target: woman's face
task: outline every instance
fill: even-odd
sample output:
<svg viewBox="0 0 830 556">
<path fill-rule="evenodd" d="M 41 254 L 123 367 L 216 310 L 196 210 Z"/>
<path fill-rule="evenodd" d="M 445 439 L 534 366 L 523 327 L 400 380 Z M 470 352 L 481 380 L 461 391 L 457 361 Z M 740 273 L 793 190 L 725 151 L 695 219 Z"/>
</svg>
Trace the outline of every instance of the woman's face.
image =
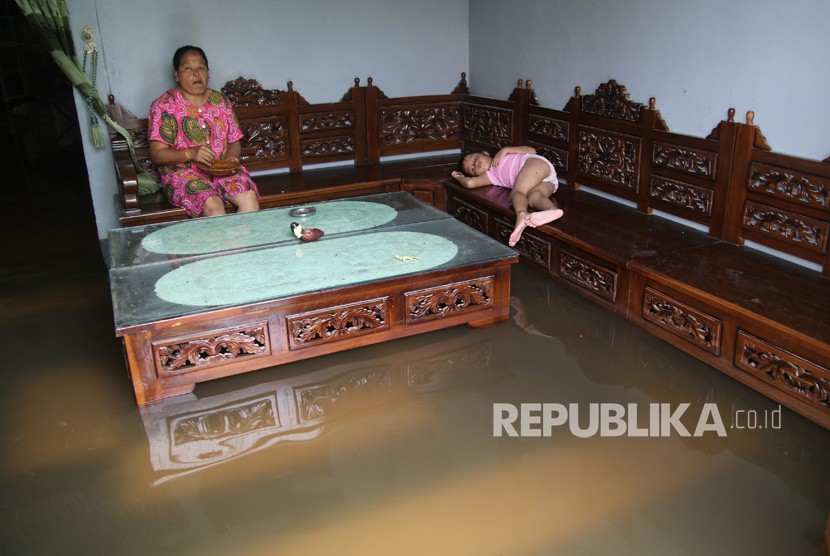
<svg viewBox="0 0 830 556">
<path fill-rule="evenodd" d="M 472 153 L 465 156 L 461 166 L 467 175 L 475 177 L 483 175 L 489 170 L 492 163 L 491 157 L 487 153 L 482 152 L 478 153 Z"/>
<path fill-rule="evenodd" d="M 182 55 L 175 77 L 180 87 L 185 93 L 193 95 L 201 95 L 207 90 L 209 75 L 207 64 L 203 57 L 197 51 L 188 51 Z"/>
</svg>

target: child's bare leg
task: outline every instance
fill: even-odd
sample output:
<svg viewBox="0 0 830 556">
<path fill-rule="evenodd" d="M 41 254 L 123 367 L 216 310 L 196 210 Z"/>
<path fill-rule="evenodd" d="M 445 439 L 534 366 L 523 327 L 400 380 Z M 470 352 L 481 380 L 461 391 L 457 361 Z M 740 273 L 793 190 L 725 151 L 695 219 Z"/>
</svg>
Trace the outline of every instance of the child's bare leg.
<svg viewBox="0 0 830 556">
<path fill-rule="evenodd" d="M 516 215 L 516 223 L 514 229 L 509 238 L 508 245 L 512 247 L 518 242 L 524 229 L 528 226 L 528 218 L 529 214 L 528 209 L 528 200 L 526 195 L 514 189 L 510 195 L 510 200 Z"/>
<path fill-rule="evenodd" d="M 563 216 L 564 212 L 556 206 L 556 204 L 550 198 L 554 191 L 554 184 L 550 182 L 543 182 L 532 189 L 528 197 L 529 205 L 537 211 L 529 213 L 527 217 L 528 221 L 527 225 L 531 227 L 536 227 L 553 221 Z"/>
<path fill-rule="evenodd" d="M 516 224 L 508 242 L 511 247 L 518 242 L 524 229 L 529 225 L 537 225 L 532 223 L 531 215 L 528 211 L 529 205 L 528 195 L 541 184 L 548 183 L 542 181 L 550 175 L 550 168 L 543 160 L 531 158 L 527 160 L 516 178 L 510 197 L 511 203 L 517 216 Z M 553 184 L 551 184 L 550 193 L 553 193 Z"/>
</svg>

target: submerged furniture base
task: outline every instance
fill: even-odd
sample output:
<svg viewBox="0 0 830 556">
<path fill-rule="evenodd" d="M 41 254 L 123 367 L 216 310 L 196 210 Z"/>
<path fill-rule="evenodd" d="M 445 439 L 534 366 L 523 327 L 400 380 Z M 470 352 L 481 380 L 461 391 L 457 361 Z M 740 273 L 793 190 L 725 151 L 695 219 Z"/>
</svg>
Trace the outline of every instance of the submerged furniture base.
<svg viewBox="0 0 830 556">
<path fill-rule="evenodd" d="M 123 338 L 130 374 L 139 405 L 190 392 L 197 383 L 457 325 L 483 326 L 509 318 L 510 265 L 517 261 L 517 256 L 485 263 L 472 264 L 416 275 L 401 276 L 368 284 L 356 285 L 166 319 L 120 329 L 117 334 Z"/>
</svg>

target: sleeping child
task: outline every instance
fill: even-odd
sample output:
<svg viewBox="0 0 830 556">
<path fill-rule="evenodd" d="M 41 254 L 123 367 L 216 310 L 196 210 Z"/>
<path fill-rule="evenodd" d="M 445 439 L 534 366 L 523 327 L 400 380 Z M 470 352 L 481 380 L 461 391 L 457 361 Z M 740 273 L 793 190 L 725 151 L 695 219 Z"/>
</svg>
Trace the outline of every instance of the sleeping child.
<svg viewBox="0 0 830 556">
<path fill-rule="evenodd" d="M 557 176 L 553 165 L 545 158 L 537 154 L 534 148 L 527 146 L 503 147 L 492 158 L 485 152 L 469 153 L 463 157 L 461 164 L 464 173 L 457 171 L 452 172 L 452 176 L 465 188 L 473 188 L 494 185 L 510 188 L 510 201 L 517 215 L 515 227 L 507 243 L 512 247 L 517 243 L 526 227 L 536 227 L 553 221 L 563 216 L 563 211 L 557 207 L 550 198 L 558 186 Z M 529 208 L 534 208 L 535 212 L 529 212 Z"/>
</svg>

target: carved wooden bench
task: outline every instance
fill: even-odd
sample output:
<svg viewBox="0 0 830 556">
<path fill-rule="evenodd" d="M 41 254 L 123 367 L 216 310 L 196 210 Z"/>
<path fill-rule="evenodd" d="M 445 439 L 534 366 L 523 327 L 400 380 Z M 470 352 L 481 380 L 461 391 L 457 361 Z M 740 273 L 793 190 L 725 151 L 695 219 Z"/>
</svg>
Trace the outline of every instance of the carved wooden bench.
<svg viewBox="0 0 830 556">
<path fill-rule="evenodd" d="M 624 88 L 610 80 L 591 95 L 581 95 L 579 89 L 563 111 L 540 107 L 531 86 L 520 83 L 507 101 L 465 96 L 463 147 L 494 150 L 508 144 L 530 144 L 554 163 L 563 185 L 554 197 L 566 215 L 552 224 L 526 230 L 517 246 L 524 260 L 568 288 L 617 313 L 659 337 L 817 423 L 830 429 L 830 263 L 828 256 L 830 164 L 773 153 L 748 113 L 747 124 L 734 123 L 734 110 L 705 139 L 671 133 L 651 100 L 648 106 L 630 101 Z M 450 178 L 446 210 L 475 228 L 506 243 L 516 219 L 502 187 L 466 190 Z M 820 272 L 743 245 L 745 239 L 820 266 Z"/>
<path fill-rule="evenodd" d="M 563 184 L 553 198 L 565 209 L 565 217 L 549 225 L 526 230 L 517 248 L 523 259 L 569 289 L 634 322 L 646 330 L 830 430 L 830 240 L 830 160 L 812 161 L 772 152 L 749 113 L 747 123 L 735 123 L 733 110 L 705 139 L 670 132 L 651 98 L 648 105 L 630 101 L 624 87 L 611 80 L 585 96 L 578 89 L 562 111 L 540 106 L 530 82 L 520 82 L 506 101 L 469 95 L 463 74 L 458 87 L 449 95 L 388 99 L 376 86 L 355 84 L 338 103 L 310 105 L 289 86 L 287 91 L 265 91 L 257 82 L 240 78 L 222 88 L 234 103 L 245 134 L 243 161 L 251 170 L 288 169 L 288 173 L 256 177 L 265 207 L 384 191 L 407 190 L 506 244 L 515 217 L 499 187 L 466 190 L 447 176 L 457 163 L 457 154 L 388 162 L 390 155 L 478 149 L 494 150 L 506 145 L 529 144 L 552 161 Z M 124 145 L 113 141 L 120 181 L 123 225 L 131 225 L 186 217 L 159 197 L 139 197 Z M 140 155 L 147 159 L 145 122 L 122 113 L 118 119 L 136 134 Z M 747 240 L 822 268 L 817 271 L 743 244 Z M 317 162 L 354 161 L 347 167 L 308 169 Z"/>
<path fill-rule="evenodd" d="M 245 137 L 242 142 L 241 162 L 253 173 L 261 195 L 260 204 L 266 208 L 319 200 L 401 190 L 409 191 L 437 206 L 443 206 L 442 188 L 436 187 L 457 165 L 457 155 L 435 154 L 440 151 L 457 151 L 461 145 L 461 101 L 467 90 L 463 73 L 460 83 L 451 94 L 390 99 L 369 79 L 367 85 L 361 86 L 358 79 L 338 103 L 309 104 L 289 83 L 286 91 L 264 89 L 257 81 L 241 77 L 224 85 L 221 90 L 233 104 Z M 117 200 L 121 225 L 131 226 L 186 218 L 184 211 L 171 205 L 161 194 L 139 195 L 136 171 L 130 159 L 125 139 L 113 132 L 111 140 L 118 179 Z M 139 162 L 159 180 L 149 156 L 146 118 L 139 118 L 116 103 L 111 95 L 108 109 L 113 118 L 132 134 Z M 390 162 L 390 156 L 412 154 L 424 155 L 410 160 Z M 322 164 L 353 161 L 353 165 L 319 168 Z M 271 170 L 284 172 L 265 174 L 258 172 Z"/>
</svg>

